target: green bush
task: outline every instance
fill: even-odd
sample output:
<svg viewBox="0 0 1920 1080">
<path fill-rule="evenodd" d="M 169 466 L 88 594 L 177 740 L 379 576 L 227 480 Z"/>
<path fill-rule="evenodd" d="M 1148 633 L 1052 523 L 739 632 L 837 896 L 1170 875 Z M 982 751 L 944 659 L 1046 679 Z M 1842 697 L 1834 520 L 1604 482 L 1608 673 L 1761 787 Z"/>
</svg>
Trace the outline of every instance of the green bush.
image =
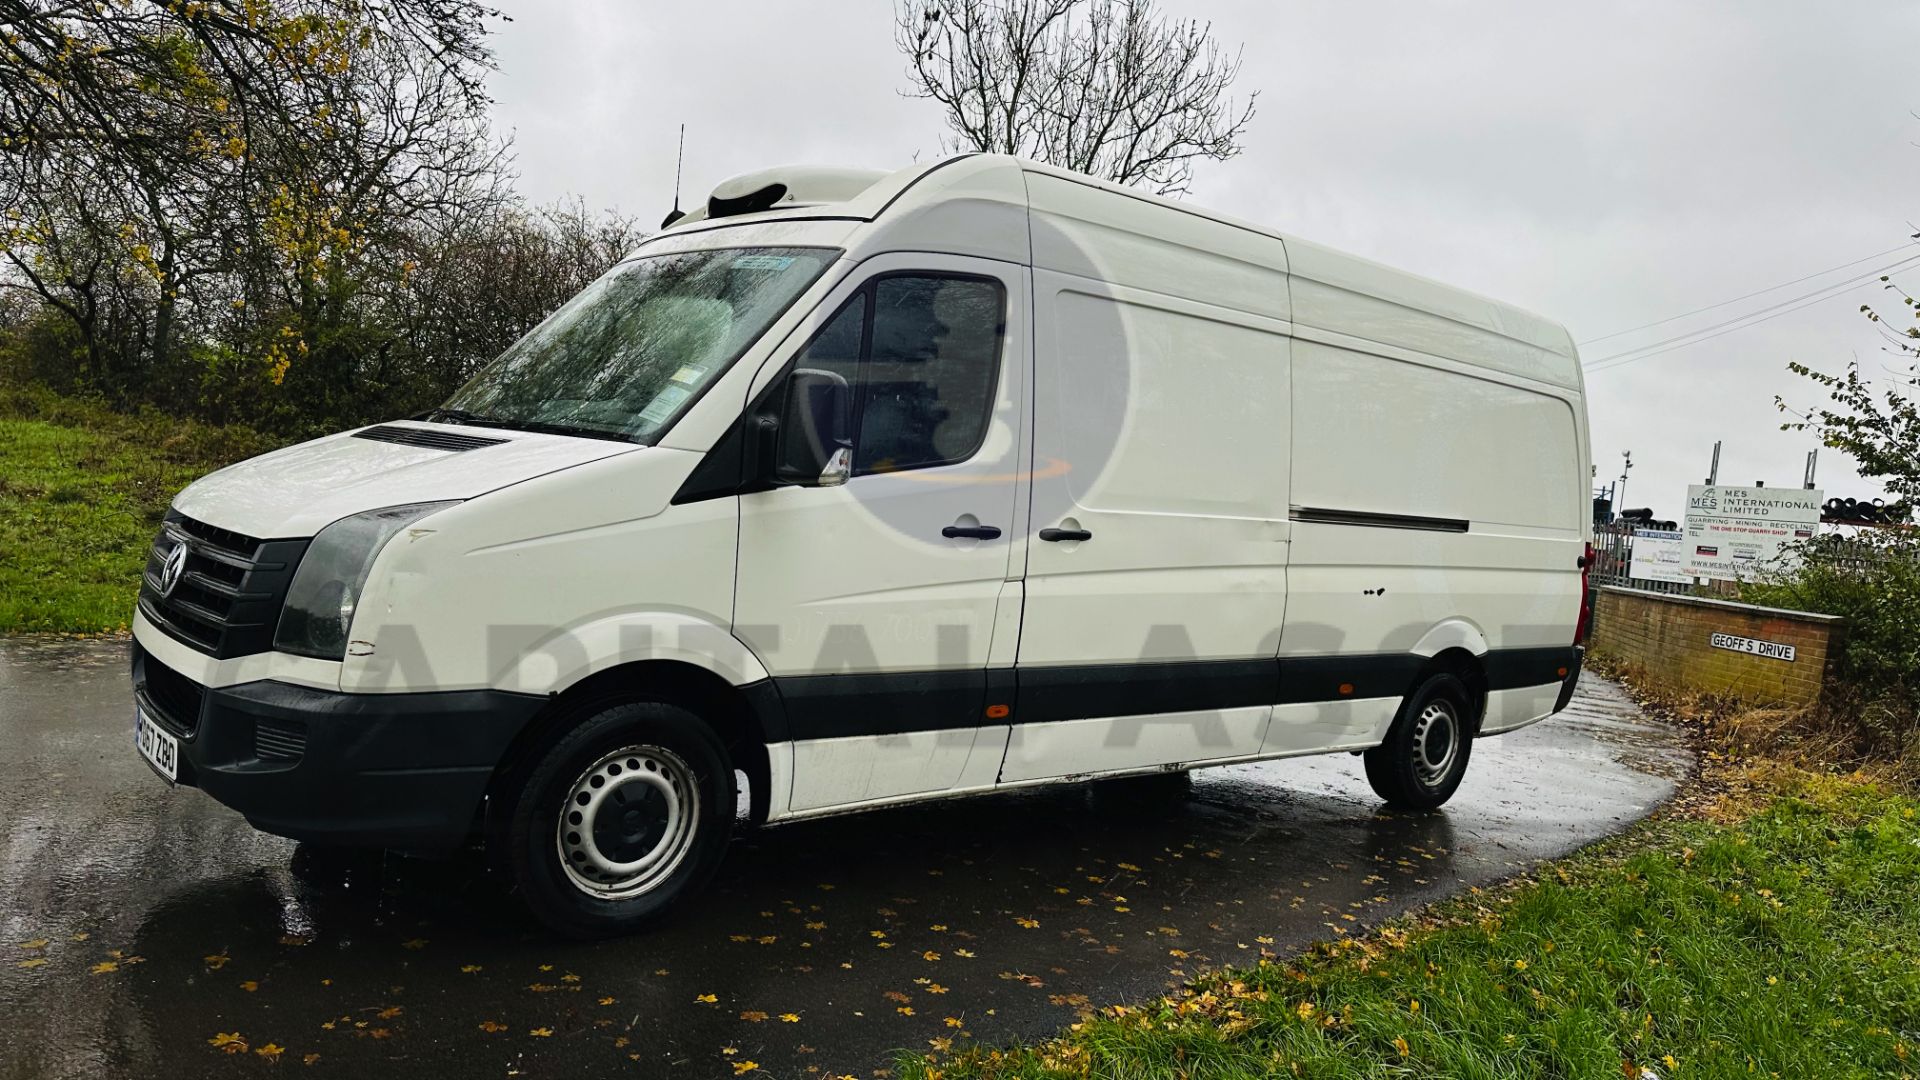
<svg viewBox="0 0 1920 1080">
<path fill-rule="evenodd" d="M 1854 727 L 1859 752 L 1869 759 L 1900 760 L 1920 752 L 1920 575 L 1920 540 L 1866 531 L 1857 538 L 1824 538 L 1805 547 L 1799 567 L 1778 579 L 1742 584 L 1740 598 L 1749 603 L 1839 616 L 1845 619 L 1844 637 L 1834 659 L 1824 711 Z"/>
</svg>

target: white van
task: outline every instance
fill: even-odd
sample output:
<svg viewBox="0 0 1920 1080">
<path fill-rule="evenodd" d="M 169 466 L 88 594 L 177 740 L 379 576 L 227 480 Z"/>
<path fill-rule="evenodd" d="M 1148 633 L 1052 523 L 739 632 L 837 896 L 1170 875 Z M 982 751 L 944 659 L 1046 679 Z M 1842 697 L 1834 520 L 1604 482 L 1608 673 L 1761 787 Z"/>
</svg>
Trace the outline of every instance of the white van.
<svg viewBox="0 0 1920 1080">
<path fill-rule="evenodd" d="M 440 409 L 273 452 L 204 477 L 179 494 L 152 552 L 134 621 L 135 744 L 167 781 L 199 787 L 264 830 L 313 843 L 444 851 L 483 838 L 541 920 L 573 935 L 628 931 L 690 900 L 722 858 L 744 782 L 753 821 L 771 823 L 934 798 L 1093 778 L 1140 796 L 1178 794 L 1193 767 L 1333 751 L 1363 752 L 1372 787 L 1393 806 L 1436 808 L 1458 785 L 1476 736 L 1507 732 L 1565 707 L 1581 661 L 1589 458 L 1580 364 L 1563 328 L 1514 308 L 1206 211 L 1018 159 L 973 154 L 892 173 L 790 167 L 730 180 L 484 368 Z"/>
</svg>

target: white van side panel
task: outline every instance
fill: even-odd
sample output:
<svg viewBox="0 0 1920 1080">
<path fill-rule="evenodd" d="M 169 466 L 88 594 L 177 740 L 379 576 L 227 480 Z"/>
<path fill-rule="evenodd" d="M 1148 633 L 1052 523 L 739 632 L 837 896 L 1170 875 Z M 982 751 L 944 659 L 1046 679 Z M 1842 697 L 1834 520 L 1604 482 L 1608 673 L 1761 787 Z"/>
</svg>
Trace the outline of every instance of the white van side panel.
<svg viewBox="0 0 1920 1080">
<path fill-rule="evenodd" d="M 1289 318 L 1287 249 L 1279 240 L 1129 192 L 1106 189 L 1044 173 L 1028 172 L 1027 185 L 1031 208 L 1032 254 L 1034 267 L 1165 296 L 1202 301 L 1208 305 L 1283 322 Z"/>
<path fill-rule="evenodd" d="M 1029 545 L 1026 605 L 1019 660 L 1021 666 L 1241 658 L 1273 655 L 1285 601 L 1287 338 L 1276 327 L 1249 325 L 1245 316 L 1036 270 L 1036 291 L 1047 299 L 1040 315 L 1032 521 L 1036 530 L 1073 522 L 1095 534 L 1091 540 Z"/>
<path fill-rule="evenodd" d="M 395 538 L 379 555 L 354 624 L 355 641 L 341 667 L 340 687 L 349 692 L 416 691 L 490 688 L 533 693 L 556 693 L 595 672 L 636 659 L 672 659 L 693 663 L 737 683 L 766 677 L 761 665 L 730 632 L 738 505 L 731 498 L 671 507 L 669 501 L 701 456 L 657 447 L 593 462 L 451 508 Z"/>
<path fill-rule="evenodd" d="M 1099 774 L 1179 763 L 1241 759 L 1261 754 L 1273 706 L 1263 705 L 1228 709 L 1063 721 L 1015 726 L 999 778 L 1008 783 L 1082 773 Z"/>
<path fill-rule="evenodd" d="M 1435 367 L 1308 341 L 1296 341 L 1293 368 L 1294 422 L 1293 504 L 1300 506 L 1431 517 L 1578 532 L 1582 512 L 1574 410 L 1566 399 Z"/>
<path fill-rule="evenodd" d="M 1546 717 L 1552 712 L 1559 690 L 1557 684 L 1490 691 L 1485 716 L 1480 730 L 1482 734 L 1492 735 L 1512 730 Z"/>
<path fill-rule="evenodd" d="M 1400 704 L 1400 697 L 1378 697 L 1374 698 L 1284 704 L 1275 706 L 1260 752 L 1263 757 L 1369 748 L 1381 742 Z"/>
<path fill-rule="evenodd" d="M 1348 334 L 1375 342 L 1462 361 L 1508 374 L 1576 390 L 1582 385 L 1571 339 L 1563 327 L 1514 307 L 1454 287 L 1291 237 L 1286 240 L 1291 271 L 1292 319 L 1300 325 Z"/>
</svg>

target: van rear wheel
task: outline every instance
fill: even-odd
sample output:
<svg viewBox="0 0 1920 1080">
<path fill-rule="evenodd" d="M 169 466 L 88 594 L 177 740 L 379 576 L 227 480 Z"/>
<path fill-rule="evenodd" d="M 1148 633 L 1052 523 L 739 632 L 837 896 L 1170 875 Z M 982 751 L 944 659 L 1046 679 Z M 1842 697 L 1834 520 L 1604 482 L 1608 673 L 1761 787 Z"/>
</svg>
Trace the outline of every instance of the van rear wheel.
<svg viewBox="0 0 1920 1080">
<path fill-rule="evenodd" d="M 1473 739 L 1469 693 L 1463 683 L 1452 674 L 1436 674 L 1423 681 L 1407 700 L 1382 743 L 1363 754 L 1366 776 L 1374 791 L 1391 806 L 1404 809 L 1429 810 L 1443 805 L 1454 793 L 1462 779 L 1470 757 Z"/>
<path fill-rule="evenodd" d="M 688 903 L 708 881 L 724 854 L 735 808 L 734 774 L 724 746 L 710 727 L 688 710 L 659 702 L 635 702 L 605 708 L 565 732 L 548 747 L 528 773 L 506 823 L 504 861 L 518 890 L 536 918 L 557 932 L 584 939 L 628 933 L 660 921 Z"/>
</svg>

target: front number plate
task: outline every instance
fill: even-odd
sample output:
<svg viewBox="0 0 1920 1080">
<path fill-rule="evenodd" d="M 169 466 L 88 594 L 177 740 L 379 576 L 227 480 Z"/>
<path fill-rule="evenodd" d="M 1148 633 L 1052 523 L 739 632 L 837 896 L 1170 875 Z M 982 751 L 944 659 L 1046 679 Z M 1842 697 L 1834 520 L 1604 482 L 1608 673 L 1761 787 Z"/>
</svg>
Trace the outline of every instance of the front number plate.
<svg viewBox="0 0 1920 1080">
<path fill-rule="evenodd" d="M 136 703 L 134 727 L 135 744 L 140 753 L 153 769 L 170 783 L 177 782 L 179 750 L 179 744 L 176 738 L 156 725 Z"/>
</svg>

